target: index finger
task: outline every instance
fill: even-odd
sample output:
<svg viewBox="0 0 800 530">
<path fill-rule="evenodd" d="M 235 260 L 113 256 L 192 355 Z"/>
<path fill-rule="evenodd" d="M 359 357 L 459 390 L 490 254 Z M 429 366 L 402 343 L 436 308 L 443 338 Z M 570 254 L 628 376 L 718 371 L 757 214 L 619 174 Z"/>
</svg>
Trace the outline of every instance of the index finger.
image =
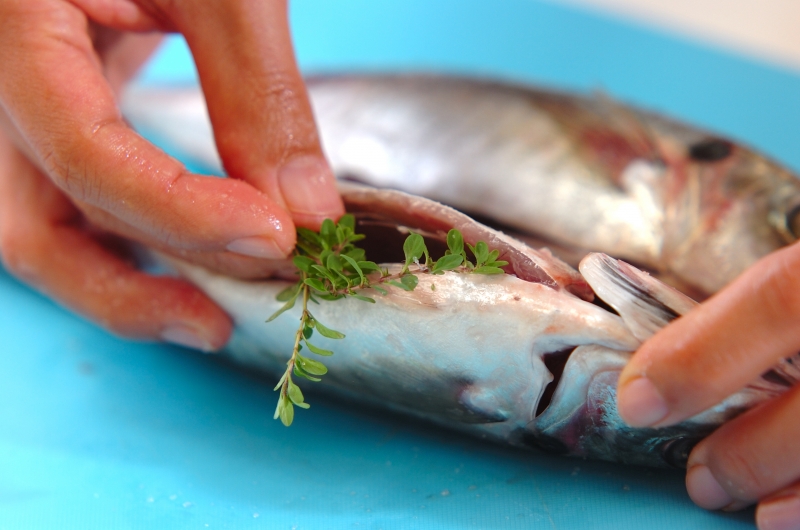
<svg viewBox="0 0 800 530">
<path fill-rule="evenodd" d="M 0 57 L 0 101 L 31 152 L 55 183 L 75 199 L 105 210 L 167 245 L 180 249 L 206 251 L 228 250 L 261 258 L 274 258 L 286 256 L 294 246 L 294 223 L 279 201 L 251 185 L 241 181 L 191 175 L 184 167 L 129 129 L 121 118 L 111 88 L 102 76 L 99 63 L 86 30 L 87 17 L 71 3 L 54 0 L 33 0 L 23 3 L 3 3 L 0 42 L 7 53 Z"/>
<path fill-rule="evenodd" d="M 342 202 L 336 190 L 335 179 L 323 155 L 306 88 L 296 63 L 289 30 L 286 0 L 209 2 L 183 1 L 171 3 L 169 16 L 185 37 L 195 59 L 221 158 L 228 175 L 248 181 L 287 209 L 298 225 L 316 229 L 326 217 L 337 218 L 344 213 Z"/>
<path fill-rule="evenodd" d="M 638 350 L 620 376 L 618 391 L 619 412 L 624 420 L 634 426 L 661 426 L 676 423 L 710 407 L 752 382 L 782 359 L 790 357 L 800 350 L 800 277 L 797 273 L 800 262 L 800 246 L 794 244 L 765 257 L 717 294 L 656 334 Z"/>
</svg>

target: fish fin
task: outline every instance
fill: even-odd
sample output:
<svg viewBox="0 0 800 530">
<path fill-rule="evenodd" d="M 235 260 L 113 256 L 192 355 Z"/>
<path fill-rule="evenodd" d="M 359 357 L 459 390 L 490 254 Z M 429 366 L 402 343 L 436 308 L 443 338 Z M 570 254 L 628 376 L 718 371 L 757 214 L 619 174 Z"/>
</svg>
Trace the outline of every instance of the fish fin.
<svg viewBox="0 0 800 530">
<path fill-rule="evenodd" d="M 695 301 L 633 266 L 600 253 L 593 253 L 586 256 L 579 265 L 579 270 L 599 297 L 619 313 L 623 320 L 637 339 L 644 341 L 676 318 L 684 314 L 697 305 Z"/>
</svg>

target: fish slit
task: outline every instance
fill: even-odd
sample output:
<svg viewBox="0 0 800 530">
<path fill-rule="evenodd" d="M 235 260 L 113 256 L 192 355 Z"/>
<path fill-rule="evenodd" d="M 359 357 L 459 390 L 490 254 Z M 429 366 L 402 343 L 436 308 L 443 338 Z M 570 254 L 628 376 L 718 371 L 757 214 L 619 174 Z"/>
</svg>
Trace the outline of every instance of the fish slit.
<svg viewBox="0 0 800 530">
<path fill-rule="evenodd" d="M 543 361 L 546 367 L 553 376 L 553 379 L 545 388 L 537 406 L 535 417 L 541 416 L 550 404 L 553 396 L 560 380 L 569 357 L 575 349 L 575 347 L 555 352 L 547 353 L 543 356 Z"/>
</svg>

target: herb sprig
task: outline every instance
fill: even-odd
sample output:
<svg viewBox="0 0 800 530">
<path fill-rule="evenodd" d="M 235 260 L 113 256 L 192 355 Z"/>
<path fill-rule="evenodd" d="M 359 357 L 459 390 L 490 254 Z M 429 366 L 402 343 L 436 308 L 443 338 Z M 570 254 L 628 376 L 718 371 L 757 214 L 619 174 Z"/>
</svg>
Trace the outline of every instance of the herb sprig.
<svg viewBox="0 0 800 530">
<path fill-rule="evenodd" d="M 347 213 L 336 223 L 329 219 L 324 221 L 319 232 L 299 227 L 297 234 L 297 244 L 293 261 L 298 270 L 299 278 L 298 282 L 279 293 L 277 299 L 285 304 L 266 321 L 274 320 L 283 313 L 293 308 L 299 299 L 302 305 L 300 324 L 296 333 L 291 357 L 287 362 L 287 368 L 274 389 L 280 392 L 274 417 L 288 427 L 294 419 L 294 406 L 309 408 L 300 389 L 292 379 L 293 375 L 313 381 L 321 381 L 320 377 L 327 373 L 327 367 L 319 361 L 300 354 L 304 347 L 317 356 L 331 356 L 334 352 L 319 347 L 309 342 L 314 333 L 330 339 L 344 339 L 345 335 L 320 323 L 309 310 L 309 302 L 319 304 L 319 300 L 331 301 L 349 297 L 375 304 L 375 299 L 360 293 L 365 289 L 371 289 L 383 295 L 389 294 L 380 284 L 390 285 L 412 292 L 418 284 L 418 277 L 410 270 L 413 264 L 416 273 L 443 274 L 447 271 L 470 272 L 481 274 L 501 274 L 507 262 L 499 259 L 499 250 L 489 250 L 485 242 L 480 241 L 474 246 L 466 244 L 476 261 L 470 261 L 466 255 L 462 234 L 454 228 L 447 235 L 448 249 L 440 259 L 432 261 L 423 237 L 413 231 L 406 239 L 403 246 L 405 259 L 401 272 L 394 274 L 365 259 L 365 251 L 353 244 L 366 236 L 355 233 L 355 218 Z"/>
</svg>

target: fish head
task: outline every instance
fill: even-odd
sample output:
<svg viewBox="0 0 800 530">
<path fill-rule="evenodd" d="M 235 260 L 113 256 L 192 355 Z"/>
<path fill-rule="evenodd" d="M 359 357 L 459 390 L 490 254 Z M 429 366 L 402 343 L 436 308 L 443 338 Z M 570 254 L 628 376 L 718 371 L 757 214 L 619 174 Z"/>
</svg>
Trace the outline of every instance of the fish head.
<svg viewBox="0 0 800 530">
<path fill-rule="evenodd" d="M 663 263 L 668 264 L 670 274 L 678 278 L 678 284 L 688 284 L 688 291 L 699 297 L 710 295 L 722 288 L 762 257 L 794 241 L 800 234 L 800 180 L 787 169 L 747 148 L 722 140 L 711 138 L 689 144 L 682 160 L 670 161 L 670 179 L 664 190 L 665 228 L 662 252 Z"/>
<path fill-rule="evenodd" d="M 655 467 L 671 467 L 684 468 L 692 448 L 715 429 L 721 420 L 717 418 L 696 418 L 665 428 L 631 428 L 621 419 L 617 411 L 616 388 L 620 372 L 630 357 L 628 353 L 593 345 L 579 347 L 569 357 L 562 376 L 563 384 L 557 388 L 549 405 L 514 441 L 519 444 L 571 456 Z"/>
</svg>

